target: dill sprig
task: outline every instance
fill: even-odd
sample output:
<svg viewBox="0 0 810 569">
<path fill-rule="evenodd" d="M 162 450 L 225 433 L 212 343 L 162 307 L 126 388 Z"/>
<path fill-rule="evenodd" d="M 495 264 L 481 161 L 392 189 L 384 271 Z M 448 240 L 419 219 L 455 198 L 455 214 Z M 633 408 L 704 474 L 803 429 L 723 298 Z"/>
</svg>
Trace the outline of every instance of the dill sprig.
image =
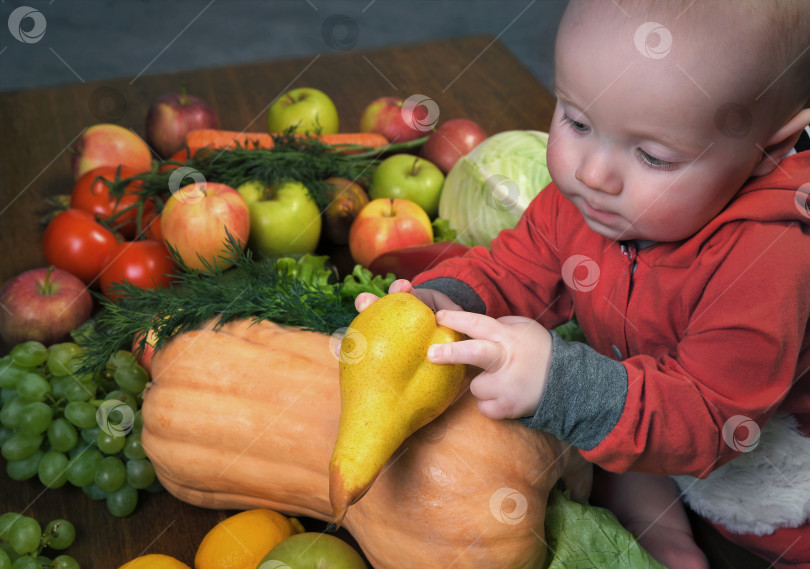
<svg viewBox="0 0 810 569">
<path fill-rule="evenodd" d="M 250 250 L 243 251 L 234 237 L 230 235 L 220 261 L 207 266 L 208 272 L 199 272 L 187 267 L 174 249 L 169 250 L 177 266 L 173 287 L 144 290 L 128 282 L 114 283 L 112 292 L 119 300 L 114 302 L 97 294 L 102 307 L 93 327 L 83 341 L 84 354 L 82 364 L 83 373 L 92 373 L 103 368 L 110 356 L 120 349 L 129 349 L 134 336 L 142 334 L 135 353 L 140 354 L 146 345 L 145 331 L 151 328 L 155 331 L 157 348 L 174 335 L 198 328 L 207 321 L 216 320 L 215 329 L 234 319 L 270 320 L 279 324 L 330 334 L 342 327 L 348 326 L 356 314 L 352 296 L 340 295 L 341 283 L 323 285 L 298 279 L 293 273 L 280 269 L 275 260 L 269 259 L 254 260 Z M 234 262 L 233 268 L 221 270 L 224 261 Z"/>
</svg>

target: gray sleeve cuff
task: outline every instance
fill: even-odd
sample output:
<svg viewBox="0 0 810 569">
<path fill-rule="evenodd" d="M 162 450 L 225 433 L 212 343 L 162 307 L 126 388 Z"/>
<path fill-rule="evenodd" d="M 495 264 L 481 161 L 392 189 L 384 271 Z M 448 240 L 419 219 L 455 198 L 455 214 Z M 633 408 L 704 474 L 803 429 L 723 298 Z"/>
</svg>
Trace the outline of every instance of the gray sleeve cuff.
<svg viewBox="0 0 810 569">
<path fill-rule="evenodd" d="M 584 344 L 577 342 L 565 342 L 552 330 L 553 344 L 550 368 L 543 397 L 534 416 L 518 419 L 524 426 L 549 433 L 579 449 L 590 450 L 597 446 L 609 433 L 617 423 L 623 411 L 627 395 L 628 378 L 626 368 L 619 362 L 601 354 Z"/>
<path fill-rule="evenodd" d="M 448 277 L 441 277 L 429 280 L 414 287 L 415 288 L 425 288 L 439 291 L 445 294 L 465 311 L 482 314 L 486 314 L 486 307 L 483 301 L 475 291 L 467 284 L 459 280 Z"/>
</svg>

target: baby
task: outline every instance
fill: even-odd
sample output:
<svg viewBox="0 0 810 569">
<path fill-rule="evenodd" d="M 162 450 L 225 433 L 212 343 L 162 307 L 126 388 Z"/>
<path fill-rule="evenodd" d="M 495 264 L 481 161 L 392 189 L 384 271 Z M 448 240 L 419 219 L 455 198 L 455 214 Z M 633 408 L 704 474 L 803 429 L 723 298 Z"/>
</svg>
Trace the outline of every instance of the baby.
<svg viewBox="0 0 810 569">
<path fill-rule="evenodd" d="M 656 558 L 671 568 L 708 567 L 706 558 L 694 542 L 681 498 L 729 538 L 780 567 L 810 567 L 810 293 L 810 152 L 788 155 L 810 117 L 810 2 L 806 0 L 571 0 L 557 36 L 555 90 L 557 104 L 550 130 L 547 159 L 553 181 L 531 204 L 515 228 L 501 232 L 488 249 L 480 246 L 416 277 L 413 282 L 396 281 L 389 291 L 412 292 L 434 309 L 439 323 L 468 335 L 469 341 L 432 346 L 427 354 L 434 363 L 465 363 L 482 369 L 469 386 L 483 415 L 495 419 L 519 419 L 526 427 L 546 431 L 571 444 L 600 469 L 593 500 L 610 508 Z M 566 343 L 550 330 L 576 315 L 589 344 Z M 360 311 L 377 298 L 362 294 L 355 304 Z"/>
</svg>

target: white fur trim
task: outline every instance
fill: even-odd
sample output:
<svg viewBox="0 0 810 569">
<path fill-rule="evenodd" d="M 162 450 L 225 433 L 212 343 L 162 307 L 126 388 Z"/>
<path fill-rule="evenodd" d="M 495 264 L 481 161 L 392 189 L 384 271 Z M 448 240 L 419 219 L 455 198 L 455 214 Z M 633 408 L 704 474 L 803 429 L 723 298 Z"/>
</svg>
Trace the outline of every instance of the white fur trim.
<svg viewBox="0 0 810 569">
<path fill-rule="evenodd" d="M 795 417 L 787 414 L 776 414 L 770 419 L 761 430 L 758 442 L 750 452 L 744 452 L 735 459 L 714 471 L 704 479 L 687 476 L 672 476 L 681 489 L 685 502 L 696 512 L 733 533 L 748 533 L 760 536 L 770 534 L 782 527 L 799 527 L 810 520 L 810 440 L 799 431 Z"/>
</svg>

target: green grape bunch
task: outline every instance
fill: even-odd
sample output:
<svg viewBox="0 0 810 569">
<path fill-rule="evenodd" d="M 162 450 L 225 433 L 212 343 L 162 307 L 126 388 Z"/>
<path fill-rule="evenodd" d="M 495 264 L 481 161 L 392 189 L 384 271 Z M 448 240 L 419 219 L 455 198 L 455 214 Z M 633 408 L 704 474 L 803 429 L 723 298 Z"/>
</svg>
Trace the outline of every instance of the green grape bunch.
<svg viewBox="0 0 810 569">
<path fill-rule="evenodd" d="M 57 489 L 67 484 L 79 487 L 93 500 L 104 500 L 110 513 L 118 517 L 128 516 L 136 510 L 140 491 L 158 491 L 162 488 L 141 444 L 142 417 L 141 412 L 142 396 L 149 382 L 149 375 L 130 351 L 120 350 L 112 354 L 103 369 L 91 374 L 81 373 L 83 348 L 71 341 L 47 346 L 35 341 L 15 345 L 6 356 L 0 358 L 0 452 L 5 460 L 7 474 L 11 479 L 21 481 L 37 477 L 46 488 Z"/>
<path fill-rule="evenodd" d="M 79 563 L 68 554 L 58 554 L 54 559 L 45 554 L 63 551 L 70 547 L 76 539 L 76 529 L 70 521 L 63 519 L 54 519 L 43 527 L 34 517 L 14 512 L 8 512 L 0 515 L 0 569 L 42 569 L 46 567 L 54 569 L 80 569 Z"/>
</svg>

